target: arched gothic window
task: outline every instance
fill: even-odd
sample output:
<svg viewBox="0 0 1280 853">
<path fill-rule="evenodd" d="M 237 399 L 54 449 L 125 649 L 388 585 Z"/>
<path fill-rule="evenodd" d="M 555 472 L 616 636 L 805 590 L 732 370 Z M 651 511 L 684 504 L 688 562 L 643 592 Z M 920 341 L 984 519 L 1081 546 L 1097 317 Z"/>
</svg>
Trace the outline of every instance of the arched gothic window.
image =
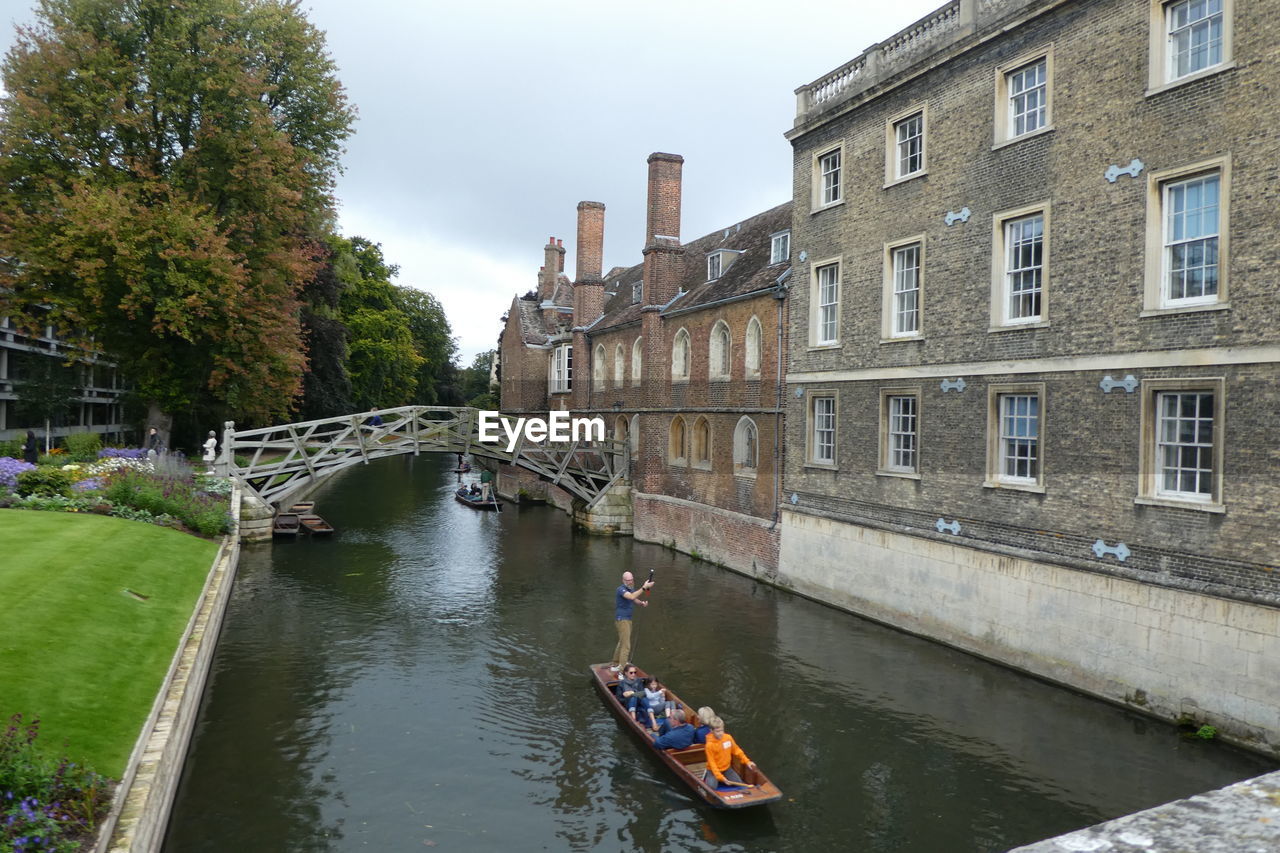
<svg viewBox="0 0 1280 853">
<path fill-rule="evenodd" d="M 687 381 L 689 377 L 690 361 L 690 337 L 686 329 L 682 328 L 677 333 L 675 337 L 672 352 L 671 377 L 673 381 Z"/>
<path fill-rule="evenodd" d="M 708 366 L 710 379 L 728 379 L 730 374 L 731 360 L 731 336 L 727 324 L 722 320 L 717 322 L 711 333 Z"/>
<path fill-rule="evenodd" d="M 762 327 L 759 319 L 753 316 L 748 325 L 745 340 L 745 373 L 748 378 L 759 377 L 760 371 Z"/>
<path fill-rule="evenodd" d="M 632 346 L 631 377 L 631 383 L 634 387 L 640 385 L 642 374 L 642 345 L 643 337 L 637 337 Z"/>
<path fill-rule="evenodd" d="M 692 462 L 697 467 L 711 469 L 711 433 L 709 421 L 706 417 L 699 417 L 694 424 L 692 434 Z"/>
<path fill-rule="evenodd" d="M 669 435 L 669 461 L 674 464 L 686 464 L 686 427 L 684 419 L 677 415 L 672 420 Z"/>
<path fill-rule="evenodd" d="M 758 430 L 753 420 L 744 416 L 739 421 L 735 429 L 734 440 L 734 473 L 741 476 L 755 476 L 758 465 Z"/>
</svg>

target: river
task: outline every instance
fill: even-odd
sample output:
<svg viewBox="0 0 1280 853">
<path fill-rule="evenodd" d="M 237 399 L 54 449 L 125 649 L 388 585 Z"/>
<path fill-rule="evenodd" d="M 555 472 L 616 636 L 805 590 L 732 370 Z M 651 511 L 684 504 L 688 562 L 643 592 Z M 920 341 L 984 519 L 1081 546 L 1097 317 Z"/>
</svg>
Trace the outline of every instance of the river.
<svg viewBox="0 0 1280 853">
<path fill-rule="evenodd" d="M 813 602 L 659 546 L 578 534 L 564 515 L 546 506 L 509 506 L 500 514 L 476 512 L 453 501 L 452 456 L 390 459 L 343 474 L 313 495 L 338 537 L 246 547 L 166 839 L 167 853 L 326 851 L 577 851 L 998 851 L 1275 769 L 1274 762 L 1217 743 L 1184 740 L 1175 728 Z M 747 752 L 785 792 L 781 803 L 740 812 L 719 812 L 699 803 L 612 717 L 588 682 L 587 665 L 608 658 L 614 647 L 613 593 L 624 570 L 645 576 L 657 573 L 650 607 L 636 612 L 634 658 L 695 705 L 712 704 Z"/>
</svg>

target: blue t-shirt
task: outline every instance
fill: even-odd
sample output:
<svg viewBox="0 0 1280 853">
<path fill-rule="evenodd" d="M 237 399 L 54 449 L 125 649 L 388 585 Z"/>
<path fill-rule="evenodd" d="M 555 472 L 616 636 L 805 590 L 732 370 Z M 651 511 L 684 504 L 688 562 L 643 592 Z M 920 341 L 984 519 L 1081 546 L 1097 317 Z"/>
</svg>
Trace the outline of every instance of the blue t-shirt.
<svg viewBox="0 0 1280 853">
<path fill-rule="evenodd" d="M 615 596 L 616 603 L 615 610 L 615 620 L 631 620 L 634 606 L 633 600 L 626 597 L 626 593 L 631 592 L 624 583 L 618 587 Z"/>
</svg>

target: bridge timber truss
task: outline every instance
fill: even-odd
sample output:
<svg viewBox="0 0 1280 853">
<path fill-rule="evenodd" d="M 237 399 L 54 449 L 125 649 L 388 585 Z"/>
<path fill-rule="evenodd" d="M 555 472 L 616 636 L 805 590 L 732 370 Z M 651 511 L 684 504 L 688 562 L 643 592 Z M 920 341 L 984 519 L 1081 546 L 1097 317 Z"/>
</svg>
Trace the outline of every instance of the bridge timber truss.
<svg viewBox="0 0 1280 853">
<path fill-rule="evenodd" d="M 227 473 L 266 503 L 277 503 L 333 472 L 381 458 L 427 452 L 462 453 L 522 467 L 576 495 L 591 509 L 612 486 L 629 476 L 629 448 L 627 442 L 614 440 L 531 443 L 521 434 L 511 452 L 506 452 L 506 437 L 496 444 L 479 441 L 477 408 L 410 406 L 236 432 L 233 421 L 225 424 L 220 461 Z"/>
</svg>

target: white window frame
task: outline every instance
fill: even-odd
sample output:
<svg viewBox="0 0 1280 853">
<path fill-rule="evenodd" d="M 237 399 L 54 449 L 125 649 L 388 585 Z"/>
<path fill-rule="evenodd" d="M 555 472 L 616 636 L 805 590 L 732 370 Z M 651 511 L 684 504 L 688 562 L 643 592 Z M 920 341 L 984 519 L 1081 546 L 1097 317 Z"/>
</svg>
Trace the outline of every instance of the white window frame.
<svg viewBox="0 0 1280 853">
<path fill-rule="evenodd" d="M 572 343 L 562 343 L 553 345 L 550 362 L 549 388 L 551 393 L 569 393 L 572 389 Z"/>
<path fill-rule="evenodd" d="M 881 343 L 918 339 L 923 336 L 925 235 L 921 234 L 884 244 L 883 267 Z M 899 323 L 901 296 L 909 292 L 913 293 L 915 302 L 915 327 L 908 330 L 899 330 Z M 914 249 L 915 259 L 914 280 L 910 282 L 904 274 L 909 268 L 899 264 L 906 260 L 905 254 Z M 914 288 L 903 290 L 899 288 L 907 284 L 914 284 Z"/>
<path fill-rule="evenodd" d="M 761 374 L 762 341 L 763 339 L 762 324 L 754 314 L 748 322 L 744 343 L 744 370 L 746 378 L 758 378 Z"/>
<path fill-rule="evenodd" d="M 838 256 L 811 263 L 810 280 L 810 348 L 830 348 L 840 346 L 840 320 L 842 257 Z M 833 285 L 834 302 L 828 299 L 833 293 L 826 290 L 828 285 Z"/>
<path fill-rule="evenodd" d="M 790 256 L 790 230 L 771 235 L 770 260 L 770 265 L 786 262 Z"/>
<path fill-rule="evenodd" d="M 723 256 L 721 252 L 712 252 L 707 255 L 707 281 L 713 281 L 719 278 L 722 273 Z"/>
<path fill-rule="evenodd" d="M 734 464 L 734 476 L 751 479 L 755 479 L 759 468 L 759 445 L 760 435 L 759 428 L 749 416 L 742 416 L 735 427 L 733 456 Z M 747 439 L 748 432 L 755 437 L 750 443 Z"/>
<path fill-rule="evenodd" d="M 916 479 L 920 479 L 920 409 L 921 391 L 919 387 L 897 387 L 880 389 L 880 431 L 878 475 Z M 904 449 L 895 439 L 899 436 L 909 436 L 911 440 L 911 465 L 903 465 L 899 455 Z M 911 413 L 902 412 L 900 401 L 911 401 Z M 910 418 L 910 430 L 904 430 L 904 418 Z"/>
<path fill-rule="evenodd" d="M 1136 504 L 1171 506 L 1215 513 L 1226 512 L 1223 495 L 1225 387 L 1224 377 L 1180 378 L 1143 379 L 1141 383 L 1141 441 L 1139 459 L 1140 479 Z M 1167 436 L 1162 436 L 1163 401 L 1168 394 L 1212 394 L 1212 439 L 1207 443 L 1198 445 L 1202 450 L 1207 449 L 1211 459 L 1209 472 L 1210 488 L 1209 493 L 1189 492 L 1165 488 L 1163 483 L 1164 461 L 1162 447 L 1167 445 Z"/>
<path fill-rule="evenodd" d="M 837 467 L 838 431 L 838 395 L 833 391 L 815 391 L 808 394 L 806 426 L 806 464 L 810 466 L 833 469 Z"/>
<path fill-rule="evenodd" d="M 1051 210 L 1048 202 L 1042 203 L 996 213 L 993 217 L 991 301 L 991 331 L 995 332 L 1015 329 L 1049 326 L 1051 238 Z M 1024 271 L 1030 267 L 1012 268 L 1010 229 L 1014 224 L 1021 223 L 1037 216 L 1041 218 L 1039 281 L 1039 314 L 1015 318 L 1010 316 L 1013 298 L 1011 273 Z"/>
<path fill-rule="evenodd" d="M 1044 493 L 1046 400 L 1044 382 L 988 386 L 987 473 L 984 487 Z M 1009 459 L 1017 460 L 1018 454 L 1011 455 L 1007 452 L 1012 442 L 1026 442 L 1029 437 L 1014 429 L 1010 434 L 1006 427 L 1006 401 L 1030 398 L 1036 400 L 1034 417 L 1036 426 L 1033 449 L 1035 468 L 1034 477 L 1009 473 L 1006 464 Z M 1030 412 L 1022 413 L 1011 412 L 1015 427 L 1031 416 Z"/>
<path fill-rule="evenodd" d="M 1220 52 L 1217 61 L 1179 75 L 1176 65 L 1177 59 L 1177 50 L 1174 44 L 1175 35 L 1172 31 L 1173 15 L 1176 10 L 1192 0 L 1149 0 L 1149 51 L 1147 96 L 1152 96 L 1168 89 L 1210 76 L 1235 67 L 1234 56 L 1234 0 L 1221 0 L 1221 13 Z"/>
<path fill-rule="evenodd" d="M 824 147 L 814 152 L 812 159 L 812 167 L 811 212 L 815 212 L 839 205 L 844 202 L 843 184 L 844 146 L 842 141 L 838 145 Z M 834 167 L 829 158 L 834 158 Z"/>
<path fill-rule="evenodd" d="M 1054 58 L 1053 43 L 1036 48 L 996 67 L 995 72 L 995 100 L 993 149 L 1049 132 L 1053 130 L 1054 74 Z M 1013 80 L 1028 69 L 1041 64 L 1044 66 L 1044 81 L 1041 108 L 1043 112 L 1043 124 L 1033 129 L 1016 134 L 1016 119 L 1015 98 L 1019 95 L 1013 91 Z"/>
<path fill-rule="evenodd" d="M 889 117 L 885 124 L 885 188 L 921 177 L 928 173 L 928 104 L 916 104 Z M 903 172 L 903 147 L 912 139 L 918 139 L 919 145 L 918 157 L 919 163 L 917 170 Z M 906 139 L 901 138 L 900 129 L 905 129 L 908 123 L 919 116 L 919 133 Z"/>
<path fill-rule="evenodd" d="M 708 377 L 712 380 L 729 380 L 732 367 L 732 336 L 727 323 L 723 320 L 719 320 L 713 327 L 708 343 Z"/>
<path fill-rule="evenodd" d="M 691 337 L 686 328 L 681 328 L 676 334 L 673 341 L 671 361 L 671 381 L 675 383 L 688 382 L 690 376 L 691 354 Z"/>
<path fill-rule="evenodd" d="M 1177 168 L 1157 171 L 1147 177 L 1146 252 L 1143 310 L 1141 316 L 1200 311 L 1229 309 L 1231 157 L 1224 156 Z M 1170 268 L 1169 263 L 1170 253 L 1166 237 L 1168 226 L 1168 189 L 1213 173 L 1218 175 L 1217 272 L 1217 293 L 1211 297 L 1199 297 L 1187 299 L 1171 299 L 1169 291 Z"/>
</svg>

